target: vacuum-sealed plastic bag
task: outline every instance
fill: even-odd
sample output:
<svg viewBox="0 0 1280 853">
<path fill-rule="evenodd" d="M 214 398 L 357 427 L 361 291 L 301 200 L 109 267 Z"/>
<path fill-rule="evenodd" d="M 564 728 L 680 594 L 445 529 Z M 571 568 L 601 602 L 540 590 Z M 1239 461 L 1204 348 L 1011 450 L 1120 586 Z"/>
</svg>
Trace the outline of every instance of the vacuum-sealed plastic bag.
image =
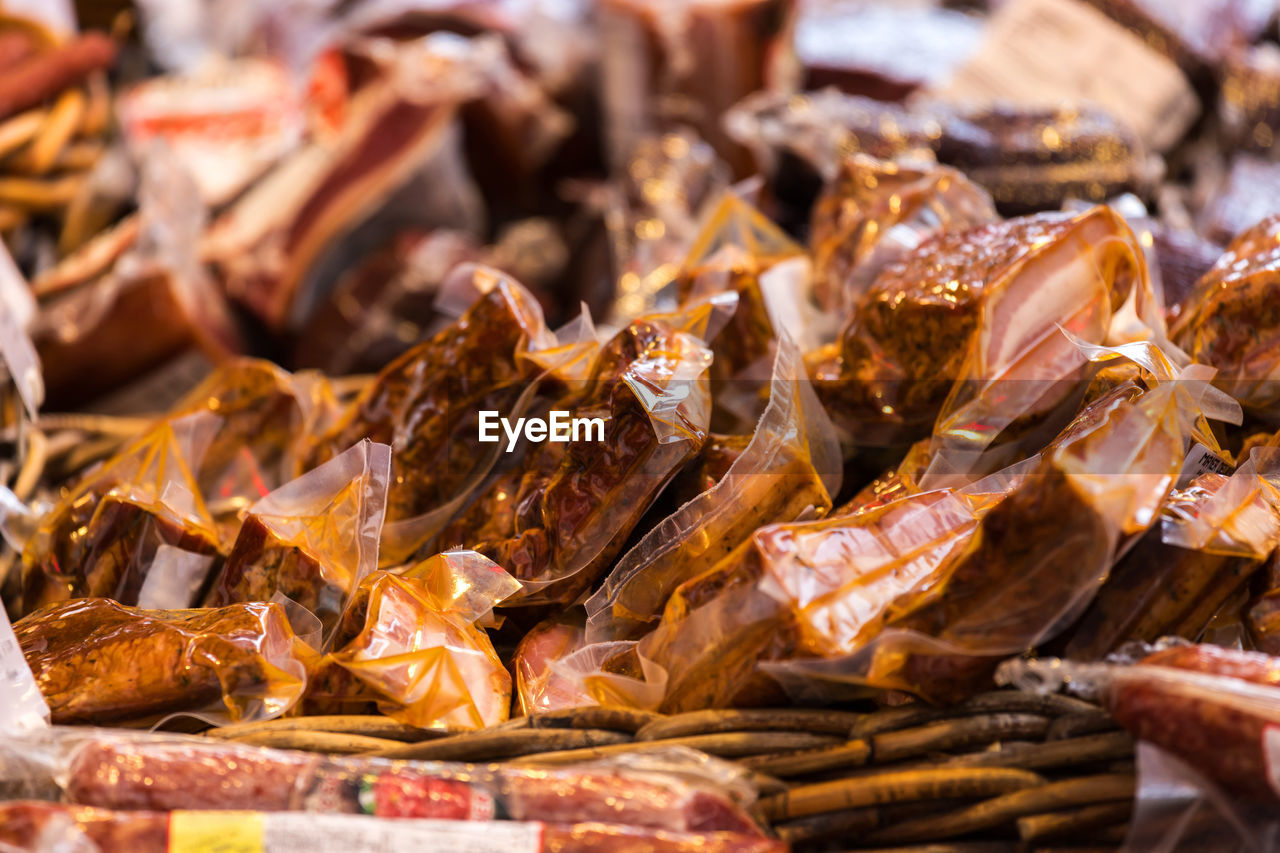
<svg viewBox="0 0 1280 853">
<path fill-rule="evenodd" d="M 198 467 L 222 422 L 207 410 L 160 422 L 102 465 L 86 473 L 39 522 L 23 551 L 22 603 L 24 613 L 54 602 L 85 596 L 111 597 L 125 604 L 136 604 L 159 550 L 166 546 L 212 559 L 218 552 L 218 534 L 195 477 Z"/>
<path fill-rule="evenodd" d="M 211 504 L 210 511 L 220 523 L 220 535 L 229 548 L 239 526 L 239 512 L 301 473 L 301 458 L 310 436 L 327 428 L 337 412 L 337 404 L 327 378 L 310 372 L 291 374 L 267 361 L 239 357 L 219 366 L 175 404 L 168 414 L 169 419 L 206 410 L 223 419 L 194 470 L 198 488 Z"/>
<path fill-rule="evenodd" d="M 838 376 L 819 382 L 818 389 L 834 419 L 862 444 L 891 444 L 917 440 L 934 428 L 936 446 L 952 455 L 961 470 L 1018 418 L 1032 423 L 1052 415 L 1077 388 L 1086 359 L 1059 326 L 1091 343 L 1105 343 L 1135 324 L 1162 335 L 1164 322 L 1151 293 L 1141 246 L 1124 220 L 1106 206 L 1077 214 L 1043 213 L 960 231 L 942 231 L 881 272 L 856 306 L 842 335 Z"/>
<path fill-rule="evenodd" d="M 912 590 L 895 600 L 881 634 L 846 660 L 815 665 L 819 678 L 863 680 L 876 686 L 903 689 L 936 701 L 958 700 L 983 688 L 999 660 L 1046 642 L 1065 630 L 1091 601 L 1127 542 L 1151 526 L 1176 480 L 1198 418 L 1206 382 L 1186 379 L 1160 383 L 1135 397 L 1121 387 L 1089 406 L 1029 468 L 1024 480 L 984 516 L 965 548 Z M 806 661 L 795 661 L 787 668 L 808 673 Z"/>
<path fill-rule="evenodd" d="M 591 706 L 599 704 L 581 685 L 577 679 L 560 671 L 564 661 L 579 652 L 587 645 L 584 612 L 579 608 L 574 608 L 537 624 L 527 632 L 517 647 L 512 660 L 518 712 L 523 715 Z"/>
<path fill-rule="evenodd" d="M 447 518 L 423 525 L 422 519 L 458 498 L 469 482 L 485 470 L 484 446 L 477 441 L 480 411 L 497 411 L 510 418 L 518 416 L 518 402 L 540 369 L 524 355 L 556 345 L 555 337 L 545 325 L 539 303 L 522 286 L 498 272 L 478 266 L 458 270 L 459 278 L 449 283 L 441 298 L 453 298 L 456 291 L 465 289 L 467 300 L 478 292 L 478 297 L 460 318 L 432 338 L 416 345 L 384 368 L 329 432 L 319 438 L 307 462 L 317 465 L 365 437 L 392 446 L 392 473 L 387 500 L 383 566 L 406 560 L 435 533 Z"/>
<path fill-rule="evenodd" d="M 336 626 L 345 604 L 363 578 L 377 567 L 379 538 L 385 513 L 391 466 L 391 448 L 366 440 L 274 491 L 251 507 L 228 558 L 209 590 L 205 604 L 214 608 L 245 601 L 270 601 L 279 593 L 309 610 L 322 622 L 326 639 Z"/>
<path fill-rule="evenodd" d="M 947 167 L 883 161 L 862 155 L 852 155 L 841 162 L 839 171 L 817 200 L 812 213 L 809 244 L 814 256 L 815 296 L 824 307 L 846 317 L 885 265 L 911 250 L 930 235 L 943 230 L 962 230 L 994 221 L 998 218 L 989 195 L 959 172 Z"/>
<path fill-rule="evenodd" d="M 446 552 L 400 572 L 377 571 L 364 579 L 346 613 L 333 651 L 323 662 L 353 676 L 366 690 L 356 693 L 373 699 L 385 715 L 419 728 L 477 729 L 506 721 L 511 703 L 511 679 L 481 624 L 499 602 L 518 591 L 521 585 L 498 566 L 472 551 Z M 323 669 L 314 679 L 323 686 Z"/>
<path fill-rule="evenodd" d="M 784 338 L 775 359 L 769 404 L 746 447 L 714 485 L 662 521 L 623 557 L 597 593 L 587 602 L 589 639 L 593 642 L 637 638 L 657 623 L 667 599 L 678 585 L 712 568 L 758 528 L 770 523 L 792 521 L 804 514 L 825 514 L 839 488 L 840 471 L 839 448 L 835 433 L 805 377 L 801 354 Z"/>
<path fill-rule="evenodd" d="M 1276 248 L 1280 232 L 1280 216 L 1269 217 L 1235 237 L 1222 257 L 1198 283 L 1192 296 L 1171 330 L 1173 340 L 1196 360 L 1219 369 L 1214 383 L 1238 399 L 1245 407 L 1267 416 L 1269 407 L 1280 399 L 1280 301 L 1280 248 Z"/>
<path fill-rule="evenodd" d="M 714 400 L 722 420 L 729 414 L 750 424 L 759 408 L 752 399 L 767 377 L 779 336 L 787 332 L 774 318 L 779 312 L 764 289 L 764 279 L 772 267 L 803 255 L 803 250 L 742 199 L 729 192 L 717 206 L 695 243 L 676 280 L 678 298 L 681 304 L 719 292 L 731 291 L 738 295 L 737 307 L 724 329 L 709 341 L 714 357 L 710 373 L 715 386 Z M 803 292 L 793 295 L 803 300 Z"/>
<path fill-rule="evenodd" d="M 677 316 L 668 315 L 634 321 L 601 348 L 588 379 L 556 402 L 551 410 L 569 413 L 562 436 L 530 447 L 513 496 L 511 477 L 498 477 L 484 489 L 464 515 L 441 534 L 442 540 L 473 548 L 511 572 L 524 588 L 503 606 L 572 602 L 591 586 L 620 550 L 640 517 L 679 468 L 697 454 L 705 438 L 710 416 L 710 398 L 705 372 L 712 358 L 702 340 L 680 329 L 692 322 L 704 327 L 714 306 Z"/>
<path fill-rule="evenodd" d="M 1163 853 L 1239 853 L 1272 849 L 1280 829 L 1271 807 L 1241 800 L 1212 782 L 1186 762 L 1154 744 L 1142 742 L 1136 748 L 1138 781 L 1133 814 L 1121 853 L 1146 853 L 1157 850 Z"/>
<path fill-rule="evenodd" d="M 89 722 L 153 722 L 177 712 L 216 722 L 268 719 L 284 713 L 301 698 L 315 653 L 296 637 L 280 604 L 257 602 L 212 609 L 149 611 L 123 606 L 107 599 L 77 599 L 47 607 L 16 622 L 15 633 L 56 723 Z"/>
<path fill-rule="evenodd" d="M 1223 603 L 1243 588 L 1280 541 L 1280 449 L 1257 447 L 1231 476 L 1206 472 L 1172 494 L 1162 510 L 1159 524 L 1151 529 L 1118 564 L 1072 632 L 1064 653 L 1073 660 L 1098 659 L 1130 640 L 1149 642 L 1170 634 L 1197 641 Z"/>
</svg>

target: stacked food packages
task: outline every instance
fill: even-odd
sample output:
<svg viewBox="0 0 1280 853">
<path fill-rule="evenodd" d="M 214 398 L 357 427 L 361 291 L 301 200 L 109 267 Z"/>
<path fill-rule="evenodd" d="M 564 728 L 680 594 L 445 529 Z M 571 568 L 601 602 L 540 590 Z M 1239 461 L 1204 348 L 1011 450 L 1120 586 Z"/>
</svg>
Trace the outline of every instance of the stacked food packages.
<svg viewBox="0 0 1280 853">
<path fill-rule="evenodd" d="M 965 708 L 991 690 L 1081 694 L 1140 742 L 1129 850 L 1280 850 L 1280 270 L 1280 8 L 1266 0 L 1033 0 L 897 3 L 886 0 L 405 0 L 301 4 L 138 1 L 104 30 L 77 30 L 71 3 L 0 5 L 0 465 L 0 850 L 51 851 L 783 851 L 791 845 L 767 824 L 782 795 L 750 745 L 577 742 L 503 764 L 491 738 L 592 719 L 727 721 L 710 713 L 769 708 Z M 864 840 L 850 818 L 829 849 L 854 849 L 894 835 L 892 810 Z M 894 802 L 892 785 L 848 807 Z"/>
</svg>

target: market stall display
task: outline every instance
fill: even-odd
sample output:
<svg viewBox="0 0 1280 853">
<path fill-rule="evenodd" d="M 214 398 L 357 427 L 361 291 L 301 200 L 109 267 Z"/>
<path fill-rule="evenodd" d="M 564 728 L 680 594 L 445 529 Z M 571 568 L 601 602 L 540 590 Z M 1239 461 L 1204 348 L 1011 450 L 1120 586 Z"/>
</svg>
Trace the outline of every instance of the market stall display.
<svg viewBox="0 0 1280 853">
<path fill-rule="evenodd" d="M 920 2 L 877 0 L 406 0 L 293 5 L 139 0 L 106 31 L 74 31 L 75 16 L 19 3 L 0 13 L 0 849 L 52 853 L 329 850 L 782 852 L 1275 849 L 1280 708 L 1280 214 L 1276 201 L 1280 14 L 1269 0 Z"/>
</svg>

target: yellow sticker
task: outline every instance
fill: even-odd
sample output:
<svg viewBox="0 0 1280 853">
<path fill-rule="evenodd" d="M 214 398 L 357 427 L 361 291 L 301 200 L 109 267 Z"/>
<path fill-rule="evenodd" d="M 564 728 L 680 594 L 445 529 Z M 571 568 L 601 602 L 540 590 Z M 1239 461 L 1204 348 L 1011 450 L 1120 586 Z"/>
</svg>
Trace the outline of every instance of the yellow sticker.
<svg viewBox="0 0 1280 853">
<path fill-rule="evenodd" d="M 262 813 L 246 811 L 175 811 L 170 814 L 169 831 L 169 853 L 264 853 Z"/>
</svg>

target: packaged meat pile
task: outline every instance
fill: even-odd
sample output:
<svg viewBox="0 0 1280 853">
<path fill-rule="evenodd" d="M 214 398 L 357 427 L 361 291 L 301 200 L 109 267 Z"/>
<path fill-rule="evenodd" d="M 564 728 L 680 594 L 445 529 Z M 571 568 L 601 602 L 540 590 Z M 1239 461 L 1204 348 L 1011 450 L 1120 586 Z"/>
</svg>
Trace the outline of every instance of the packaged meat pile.
<svg viewBox="0 0 1280 853">
<path fill-rule="evenodd" d="M 1085 696 L 1138 741 L 1138 794 L 1126 851 L 1280 850 L 1280 236 L 1280 6 L 1270 0 L 921 0 L 367 0 L 300 3 L 137 0 L 113 16 L 96 3 L 13 2 L 0 11 L 0 851 L 572 851 L 774 853 L 791 847 L 767 822 L 785 796 L 762 747 L 697 738 L 754 709 L 967 708 L 992 689 Z M 541 763 L 529 757 L 544 721 L 575 734 L 604 718 L 635 722 L 616 743 L 564 736 Z M 646 739 L 644 723 L 688 713 L 690 743 L 740 763 Z M 893 787 L 844 807 L 894 806 Z M 897 814 L 891 807 L 867 827 L 892 838 Z M 838 849 L 865 847 L 850 816 Z"/>
</svg>

